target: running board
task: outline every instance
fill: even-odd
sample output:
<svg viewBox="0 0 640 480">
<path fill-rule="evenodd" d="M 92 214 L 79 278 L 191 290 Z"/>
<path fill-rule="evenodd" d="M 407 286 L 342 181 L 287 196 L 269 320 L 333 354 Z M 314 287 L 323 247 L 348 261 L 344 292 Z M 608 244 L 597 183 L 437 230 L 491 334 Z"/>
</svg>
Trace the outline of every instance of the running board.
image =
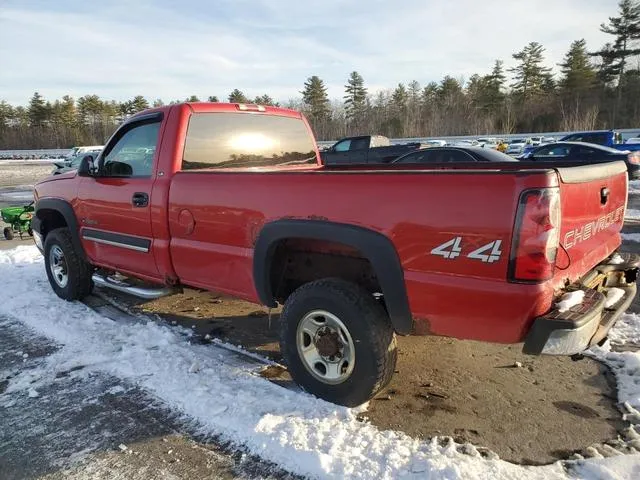
<svg viewBox="0 0 640 480">
<path fill-rule="evenodd" d="M 103 276 L 96 273 L 92 277 L 94 284 L 100 287 L 104 287 L 129 294 L 142 299 L 150 300 L 159 298 L 180 292 L 180 289 L 165 286 L 153 288 L 147 288 L 129 285 L 125 282 L 108 277 Z"/>
</svg>

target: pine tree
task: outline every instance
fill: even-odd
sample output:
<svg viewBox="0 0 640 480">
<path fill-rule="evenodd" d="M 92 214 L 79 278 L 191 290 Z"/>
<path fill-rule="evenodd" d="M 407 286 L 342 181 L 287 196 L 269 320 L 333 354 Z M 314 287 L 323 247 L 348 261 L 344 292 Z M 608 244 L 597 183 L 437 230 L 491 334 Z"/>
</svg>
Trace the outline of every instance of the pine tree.
<svg viewBox="0 0 640 480">
<path fill-rule="evenodd" d="M 190 95 L 192 96 L 187 97 L 186 102 L 198 102 L 200 101 L 198 97 L 199 96 L 194 95 Z"/>
<path fill-rule="evenodd" d="M 582 93 L 593 87 L 596 75 L 595 69 L 591 64 L 589 60 L 589 55 L 586 48 L 586 41 L 582 39 L 572 42 L 569 50 L 566 54 L 563 62 L 559 64 L 562 74 L 559 85 L 565 92 L 570 92 L 575 94 Z"/>
<path fill-rule="evenodd" d="M 452 105 L 463 94 L 462 87 L 459 81 L 452 77 L 447 75 L 443 79 L 440 84 L 437 88 L 437 96 L 438 100 L 441 104 Z"/>
<path fill-rule="evenodd" d="M 156 108 L 164 106 L 164 103 L 162 99 L 158 98 L 153 102 L 153 107 Z"/>
<path fill-rule="evenodd" d="M 80 97 L 77 102 L 78 116 L 81 123 L 95 123 L 98 121 L 103 109 L 103 101 L 96 95 L 85 95 L 87 96 Z"/>
<path fill-rule="evenodd" d="M 132 99 L 131 104 L 132 113 L 136 113 L 138 112 L 149 108 L 149 104 L 147 100 L 142 96 L 141 95 L 137 95 Z"/>
<path fill-rule="evenodd" d="M 619 0 L 619 17 L 609 17 L 609 23 L 600 25 L 601 32 L 616 36 L 613 45 L 607 44 L 603 49 L 593 54 L 601 57 L 604 69 L 602 73 L 605 78 L 617 77 L 618 81 L 617 90 L 616 107 L 612 118 L 615 123 L 620 106 L 627 62 L 630 57 L 640 54 L 640 48 L 637 48 L 637 43 L 640 38 L 640 4 L 635 0 Z"/>
<path fill-rule="evenodd" d="M 14 118 L 14 110 L 12 106 L 5 101 L 3 99 L 0 103 L 0 131 L 4 128 L 9 126 Z"/>
<path fill-rule="evenodd" d="M 260 96 L 256 96 L 252 103 L 259 105 L 274 106 L 278 106 L 277 102 L 274 101 L 269 95 L 265 94 Z"/>
<path fill-rule="evenodd" d="M 506 77 L 504 73 L 504 67 L 503 69 L 504 62 L 500 60 L 496 60 L 493 68 L 491 74 L 486 77 L 487 78 L 488 86 L 496 91 L 500 91 L 503 89 L 506 82 Z"/>
<path fill-rule="evenodd" d="M 312 122 L 316 122 L 326 119 L 329 115 L 329 99 L 327 94 L 327 90 L 322 79 L 315 75 L 308 78 L 304 84 L 304 88 L 301 93 L 303 97 L 303 103 L 307 114 Z"/>
<path fill-rule="evenodd" d="M 218 103 L 219 101 L 217 96 L 208 96 L 207 101 L 213 103 Z"/>
<path fill-rule="evenodd" d="M 39 126 L 43 125 L 48 118 L 48 111 L 46 103 L 43 97 L 36 91 L 30 100 L 28 110 L 28 115 L 29 121 L 32 126 Z"/>
<path fill-rule="evenodd" d="M 352 120 L 356 120 L 363 115 L 367 105 L 367 90 L 364 86 L 364 81 L 362 76 L 358 72 L 354 71 L 349 76 L 345 90 L 344 102 L 347 119 Z"/>
<path fill-rule="evenodd" d="M 531 42 L 520 51 L 512 55 L 514 59 L 521 63 L 508 70 L 514 74 L 515 81 L 511 86 L 516 94 L 524 101 L 549 89 L 552 84 L 551 69 L 543 66 L 544 56 L 543 58 L 544 47 L 537 42 Z"/>
<path fill-rule="evenodd" d="M 392 94 L 392 102 L 395 109 L 400 113 L 406 112 L 408 104 L 409 96 L 405 86 L 400 82 Z"/>
<path fill-rule="evenodd" d="M 243 92 L 236 88 L 231 93 L 228 98 L 229 103 L 250 103 L 248 99 L 244 94 Z"/>
<path fill-rule="evenodd" d="M 53 113 L 52 118 L 53 122 L 65 128 L 70 129 L 74 126 L 76 118 L 76 109 L 74 99 L 67 95 L 62 97 L 62 101 L 58 100 L 55 101 L 52 108 Z"/>
</svg>

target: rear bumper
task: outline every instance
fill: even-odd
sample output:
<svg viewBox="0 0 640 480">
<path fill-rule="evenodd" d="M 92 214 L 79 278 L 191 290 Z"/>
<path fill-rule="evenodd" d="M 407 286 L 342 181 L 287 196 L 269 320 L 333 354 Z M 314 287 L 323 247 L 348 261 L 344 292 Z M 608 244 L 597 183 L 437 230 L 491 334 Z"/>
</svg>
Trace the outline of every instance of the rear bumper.
<svg viewBox="0 0 640 480">
<path fill-rule="evenodd" d="M 528 354 L 571 355 L 579 353 L 593 345 L 602 342 L 619 317 L 623 314 L 633 301 L 637 292 L 636 280 L 640 263 L 640 255 L 625 253 L 618 253 L 624 259 L 624 263 L 612 264 L 608 259 L 594 268 L 579 282 L 571 290 L 581 289 L 585 291 L 584 299 L 581 304 L 575 306 L 564 312 L 553 309 L 545 315 L 535 319 L 524 343 L 523 352 Z M 613 288 L 621 289 L 624 293 L 614 304 L 607 306 L 607 292 Z"/>
</svg>

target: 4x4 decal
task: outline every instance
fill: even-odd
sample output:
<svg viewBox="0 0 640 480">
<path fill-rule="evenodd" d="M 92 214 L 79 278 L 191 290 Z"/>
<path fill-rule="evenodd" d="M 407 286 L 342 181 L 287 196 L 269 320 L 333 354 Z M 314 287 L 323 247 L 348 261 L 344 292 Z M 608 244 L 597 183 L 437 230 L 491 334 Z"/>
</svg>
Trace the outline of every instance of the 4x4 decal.
<svg viewBox="0 0 640 480">
<path fill-rule="evenodd" d="M 502 240 L 495 240 L 476 249 L 466 255 L 466 257 L 488 263 L 499 261 L 502 254 L 501 248 Z M 441 256 L 447 259 L 454 259 L 460 256 L 462 249 L 462 237 L 454 237 L 454 238 L 432 249 L 430 254 Z"/>
</svg>

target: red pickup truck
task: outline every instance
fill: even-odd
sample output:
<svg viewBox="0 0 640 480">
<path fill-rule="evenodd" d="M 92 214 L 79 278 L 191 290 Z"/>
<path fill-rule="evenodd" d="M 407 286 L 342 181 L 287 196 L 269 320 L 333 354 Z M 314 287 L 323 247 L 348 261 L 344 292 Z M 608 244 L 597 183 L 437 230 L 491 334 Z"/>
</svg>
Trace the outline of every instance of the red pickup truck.
<svg viewBox="0 0 640 480">
<path fill-rule="evenodd" d="M 294 379 L 309 392 L 333 402 L 351 406 L 366 402 L 391 380 L 396 360 L 396 334 L 431 334 L 504 343 L 523 342 L 526 354 L 576 354 L 600 340 L 635 297 L 638 256 L 617 253 L 627 198 L 627 177 L 624 162 L 579 167 L 520 163 L 471 165 L 323 166 L 311 131 L 302 114 L 290 110 L 242 104 L 186 103 L 146 111 L 127 120 L 110 139 L 96 161 L 85 157 L 78 170 L 47 178 L 35 187 L 36 209 L 32 227 L 52 288 L 64 300 L 79 300 L 90 293 L 95 283 L 151 299 L 188 286 L 221 292 L 272 307 L 282 303 L 280 349 Z M 574 305 L 558 307 L 561 295 L 576 291 Z"/>
</svg>

